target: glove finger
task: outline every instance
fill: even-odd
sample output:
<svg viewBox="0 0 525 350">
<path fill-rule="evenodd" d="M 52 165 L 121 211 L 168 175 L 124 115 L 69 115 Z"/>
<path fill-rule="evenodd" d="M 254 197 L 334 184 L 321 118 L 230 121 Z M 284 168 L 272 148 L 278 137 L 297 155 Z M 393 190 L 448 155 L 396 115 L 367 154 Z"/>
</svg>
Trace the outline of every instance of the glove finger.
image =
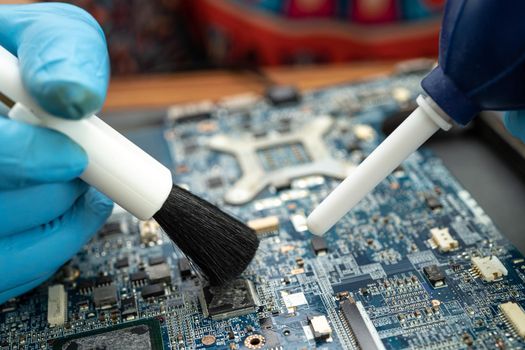
<svg viewBox="0 0 525 350">
<path fill-rule="evenodd" d="M 516 137 L 525 142 L 525 109 L 520 111 L 510 111 L 505 113 L 504 120 L 505 125 L 512 135 Z"/>
<path fill-rule="evenodd" d="M 38 277 L 20 285 L 0 292 L 0 304 L 1 304 L 10 299 L 27 292 L 33 289 L 43 283 L 47 280 L 54 275 L 55 271 L 51 271 L 53 272 L 48 272 L 44 273 L 41 277 Z"/>
<path fill-rule="evenodd" d="M 0 239 L 0 272 L 2 289 L 9 289 L 22 284 L 48 271 L 57 269 L 78 252 L 81 248 L 103 224 L 110 214 L 112 209 L 112 202 L 94 189 L 90 188 L 75 204 L 68 212 L 47 224 L 16 234 Z"/>
<path fill-rule="evenodd" d="M 104 33 L 94 18 L 80 8 L 64 3 L 12 5 L 0 5 L 0 44 L 19 58 L 23 83 L 28 91 L 45 110 L 54 115 L 67 118 L 77 119 L 94 113 L 100 109 L 105 98 L 109 75 L 109 62 Z"/>
<path fill-rule="evenodd" d="M 80 175 L 87 165 L 87 156 L 82 148 L 66 136 L 55 131 L 6 119 L 0 117 L 0 189 L 14 189 L 44 183 L 60 182 L 72 180 Z"/>
<path fill-rule="evenodd" d="M 78 179 L 69 182 L 46 184 L 8 191 L 0 192 L 0 215 L 2 222 L 0 226 L 0 237 L 23 231 L 49 222 L 63 214 L 73 206 L 76 200 L 87 191 L 89 185 Z"/>
</svg>

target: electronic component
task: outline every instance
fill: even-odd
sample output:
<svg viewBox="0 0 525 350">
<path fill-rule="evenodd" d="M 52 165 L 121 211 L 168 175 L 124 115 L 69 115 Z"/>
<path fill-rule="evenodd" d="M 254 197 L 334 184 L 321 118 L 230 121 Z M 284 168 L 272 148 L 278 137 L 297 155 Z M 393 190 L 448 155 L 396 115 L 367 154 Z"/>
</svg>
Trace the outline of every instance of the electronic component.
<svg viewBox="0 0 525 350">
<path fill-rule="evenodd" d="M 178 266 L 180 274 L 182 279 L 186 279 L 191 277 L 194 275 L 193 274 L 190 262 L 189 262 L 188 258 L 184 257 L 181 257 L 178 261 Z"/>
<path fill-rule="evenodd" d="M 424 266 L 423 271 L 425 275 L 433 287 L 436 288 L 444 287 L 446 285 L 445 280 L 445 276 L 441 270 L 437 265 Z"/>
<path fill-rule="evenodd" d="M 441 209 L 443 206 L 440 202 L 435 196 L 431 194 L 427 194 L 426 196 L 425 194 L 425 201 L 428 207 L 432 210 Z"/>
<path fill-rule="evenodd" d="M 149 319 L 126 323 L 108 327 L 73 335 L 63 338 L 55 339 L 52 343 L 52 350 L 88 349 L 141 350 L 163 350 L 162 338 L 160 326 L 158 321 L 154 319 Z"/>
<path fill-rule="evenodd" d="M 66 322 L 68 309 L 67 308 L 67 294 L 62 284 L 48 286 L 47 322 L 52 326 L 62 325 Z"/>
<path fill-rule="evenodd" d="M 373 128 L 368 125 L 360 124 L 353 126 L 353 131 L 358 140 L 365 141 L 372 141 L 376 136 L 376 134 Z"/>
<path fill-rule="evenodd" d="M 211 119 L 212 115 L 211 114 L 214 108 L 213 102 L 209 101 L 204 101 L 200 102 L 180 105 L 169 108 L 167 115 L 169 119 L 178 124 L 194 122 L 198 122 Z"/>
<path fill-rule="evenodd" d="M 81 279 L 76 283 L 76 287 L 80 294 L 87 294 L 91 292 L 93 287 L 94 287 L 94 281 L 92 280 L 85 279 Z"/>
<path fill-rule="evenodd" d="M 256 311 L 259 301 L 254 285 L 250 280 L 238 279 L 221 286 L 209 286 L 202 288 L 200 296 L 200 301 L 203 313 L 206 317 L 210 317 L 214 320 L 218 320 L 238 316 L 245 315 Z"/>
<path fill-rule="evenodd" d="M 163 285 L 159 283 L 155 284 L 152 284 L 144 286 L 141 291 L 142 298 L 145 299 L 149 298 L 162 296 L 165 294 L 165 290 Z"/>
<path fill-rule="evenodd" d="M 284 303 L 289 313 L 294 313 L 297 307 L 308 304 L 305 295 L 301 292 L 289 294 L 288 292 L 282 291 L 281 293 L 283 300 Z"/>
<path fill-rule="evenodd" d="M 308 230 L 308 228 L 306 222 L 306 218 L 304 214 L 293 214 L 295 215 L 291 215 L 290 219 L 293 225 L 295 230 L 298 232 L 303 232 Z"/>
<path fill-rule="evenodd" d="M 356 302 L 351 298 L 343 300 L 340 304 L 340 308 L 342 317 L 346 325 L 356 341 L 360 349 L 365 350 L 384 350 L 385 348 L 379 337 L 378 333 L 361 303 L 362 302 Z"/>
<path fill-rule="evenodd" d="M 223 181 L 222 178 L 217 176 L 218 177 L 212 177 L 207 179 L 207 186 L 212 189 L 215 188 L 220 187 L 223 185 Z"/>
<path fill-rule="evenodd" d="M 325 315 L 320 315 L 318 316 L 312 316 L 308 317 L 308 323 L 312 331 L 313 335 L 316 340 L 325 340 L 331 337 L 332 330 Z"/>
<path fill-rule="evenodd" d="M 266 217 L 253 219 L 248 221 L 247 224 L 250 228 L 254 230 L 258 236 L 266 236 L 272 233 L 276 233 L 279 228 L 279 218 L 276 216 L 268 216 Z"/>
<path fill-rule="evenodd" d="M 485 257 L 472 257 L 471 260 L 474 270 L 484 281 L 489 282 L 493 282 L 501 279 L 508 274 L 507 270 L 500 260 L 495 256 L 489 256 Z"/>
<path fill-rule="evenodd" d="M 280 106 L 286 104 L 297 103 L 300 98 L 300 94 L 296 87 L 289 85 L 275 85 L 268 88 L 265 92 L 265 96 L 272 104 L 276 106 Z"/>
<path fill-rule="evenodd" d="M 148 245 L 155 244 L 160 238 L 160 226 L 155 220 L 151 219 L 152 220 L 142 221 L 140 223 L 140 236 L 142 244 Z"/>
<path fill-rule="evenodd" d="M 127 267 L 129 267 L 129 261 L 128 257 L 122 257 L 124 258 L 117 259 L 117 261 L 115 263 L 115 268 L 119 269 Z"/>
<path fill-rule="evenodd" d="M 99 308 L 106 308 L 116 304 L 117 302 L 117 290 L 115 284 L 107 285 L 96 287 L 93 292 L 93 301 L 95 305 Z"/>
<path fill-rule="evenodd" d="M 106 237 L 111 235 L 118 234 L 122 233 L 121 229 L 121 225 L 120 222 L 109 222 L 104 225 L 98 233 L 99 237 Z"/>
<path fill-rule="evenodd" d="M 519 337 L 525 338 L 525 313 L 518 303 L 512 302 L 508 302 L 499 305 L 502 313 L 507 321 L 511 326 Z"/>
<path fill-rule="evenodd" d="M 113 282 L 113 278 L 110 276 L 106 275 L 102 275 L 102 276 L 97 277 L 95 281 L 95 286 L 99 286 L 108 285 L 112 283 Z"/>
<path fill-rule="evenodd" d="M 138 312 L 137 307 L 136 300 L 134 296 L 130 296 L 132 297 L 125 298 L 121 300 L 121 309 L 122 317 L 127 320 L 131 320 L 138 316 Z"/>
<path fill-rule="evenodd" d="M 442 252 L 447 252 L 455 250 L 459 247 L 459 242 L 451 236 L 448 228 L 436 228 L 431 228 L 431 244 L 436 247 Z"/>
<path fill-rule="evenodd" d="M 150 266 L 157 265 L 161 264 L 166 263 L 166 258 L 163 256 L 154 256 L 149 258 L 148 263 Z"/>
<path fill-rule="evenodd" d="M 170 283 L 171 281 L 171 271 L 169 266 L 165 263 L 161 263 L 161 264 L 150 266 L 146 268 L 146 271 L 150 280 L 153 282 L 163 282 Z"/>
<path fill-rule="evenodd" d="M 147 273 L 145 271 L 141 270 L 134 273 L 130 274 L 130 280 L 134 283 L 140 283 L 145 281 L 148 277 Z"/>
<path fill-rule="evenodd" d="M 328 251 L 328 247 L 326 241 L 323 237 L 318 236 L 314 236 L 313 238 L 312 236 L 311 242 L 312 248 L 315 254 L 319 256 L 320 255 L 325 255 Z"/>
</svg>

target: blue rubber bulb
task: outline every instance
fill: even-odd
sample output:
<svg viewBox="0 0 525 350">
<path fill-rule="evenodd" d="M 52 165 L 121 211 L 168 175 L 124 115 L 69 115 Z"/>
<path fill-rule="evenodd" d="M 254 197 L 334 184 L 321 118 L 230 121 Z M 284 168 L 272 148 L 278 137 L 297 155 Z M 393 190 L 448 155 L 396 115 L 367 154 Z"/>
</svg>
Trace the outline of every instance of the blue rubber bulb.
<svg viewBox="0 0 525 350">
<path fill-rule="evenodd" d="M 453 119 L 460 124 L 465 125 L 475 117 L 481 110 L 504 110 L 523 109 L 525 105 L 525 1 L 521 0 L 510 1 L 500 0 L 449 0 L 445 7 L 440 37 L 438 66 L 422 81 L 422 86 L 426 93 Z"/>
</svg>

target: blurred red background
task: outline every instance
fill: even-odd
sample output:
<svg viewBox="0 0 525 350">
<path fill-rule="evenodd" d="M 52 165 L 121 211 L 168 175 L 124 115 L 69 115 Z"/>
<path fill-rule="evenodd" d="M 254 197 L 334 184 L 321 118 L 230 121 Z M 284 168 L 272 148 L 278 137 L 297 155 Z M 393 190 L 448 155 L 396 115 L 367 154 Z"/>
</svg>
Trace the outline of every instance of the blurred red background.
<svg viewBox="0 0 525 350">
<path fill-rule="evenodd" d="M 98 20 L 107 35 L 113 75 L 178 71 L 209 68 L 252 69 L 262 65 L 288 65 L 386 59 L 402 59 L 414 57 L 436 57 L 440 17 L 444 1 L 440 0 L 147 0 L 73 0 L 67 1 L 84 8 Z"/>
</svg>

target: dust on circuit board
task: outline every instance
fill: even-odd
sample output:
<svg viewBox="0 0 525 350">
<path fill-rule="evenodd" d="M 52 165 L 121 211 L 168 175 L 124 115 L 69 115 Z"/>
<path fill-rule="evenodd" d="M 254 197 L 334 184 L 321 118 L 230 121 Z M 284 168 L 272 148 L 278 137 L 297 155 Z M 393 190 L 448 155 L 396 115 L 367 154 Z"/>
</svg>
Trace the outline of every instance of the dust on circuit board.
<svg viewBox="0 0 525 350">
<path fill-rule="evenodd" d="M 172 349 L 372 349 L 425 348 L 440 349 L 463 348 L 520 348 L 524 346 L 524 258 L 503 238 L 486 215 L 434 156 L 424 150 L 413 155 L 324 237 L 314 237 L 306 231 L 306 214 L 382 140 L 381 129 L 387 116 L 407 107 L 419 91 L 420 73 L 409 73 L 359 84 L 335 87 L 300 95 L 288 88 L 267 94 L 267 100 L 251 95 L 175 107 L 169 111 L 164 134 L 172 155 L 176 181 L 247 222 L 261 238 L 261 248 L 243 277 L 219 289 L 205 285 L 189 262 L 169 242 L 154 221 L 140 222 L 122 212 L 115 214 L 101 232 L 48 283 L 30 293 L 0 306 L 0 349 L 47 349 L 119 348 Z"/>
</svg>

